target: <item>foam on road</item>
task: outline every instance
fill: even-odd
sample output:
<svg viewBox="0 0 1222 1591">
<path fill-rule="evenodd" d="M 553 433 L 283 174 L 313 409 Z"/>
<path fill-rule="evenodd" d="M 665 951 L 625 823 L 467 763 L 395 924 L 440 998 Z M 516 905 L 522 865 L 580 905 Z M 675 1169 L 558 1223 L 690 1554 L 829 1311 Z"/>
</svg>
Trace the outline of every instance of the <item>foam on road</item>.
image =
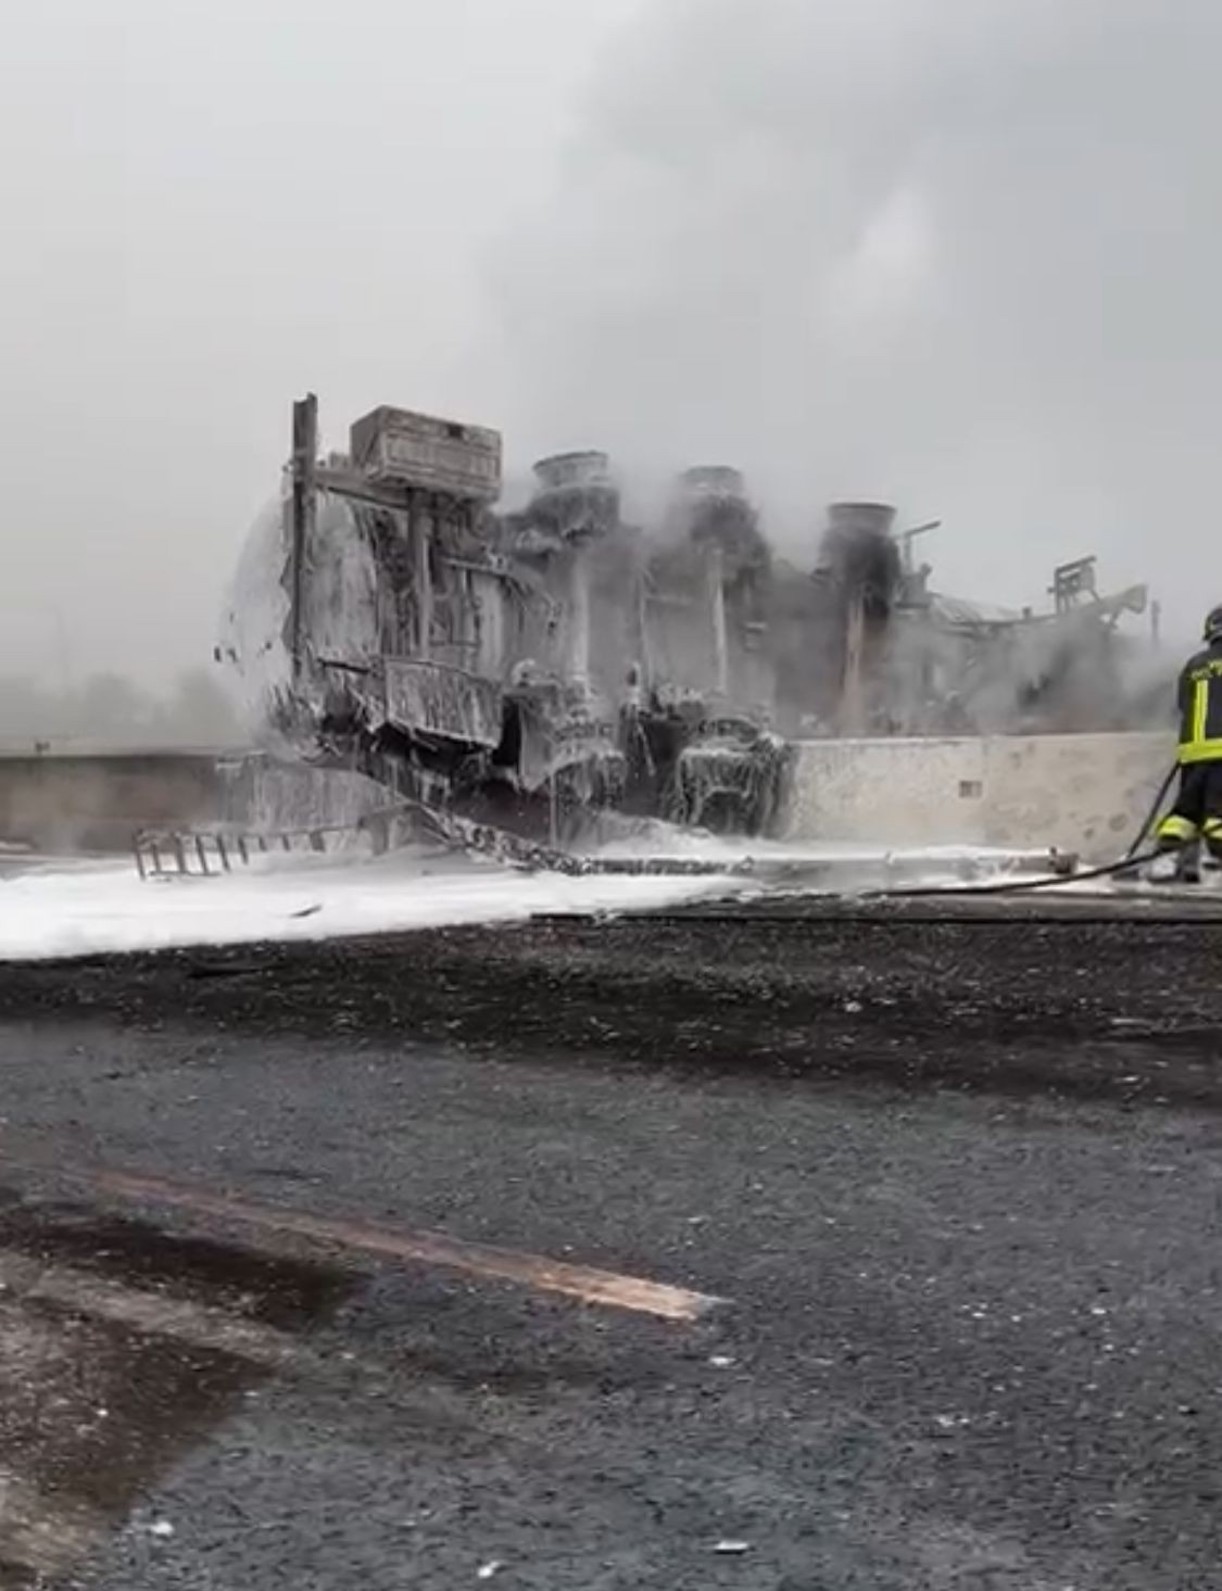
<svg viewBox="0 0 1222 1591">
<path fill-rule="evenodd" d="M 526 918 L 539 912 L 620 910 L 681 902 L 726 886 L 708 878 L 620 877 L 567 878 L 549 874 L 526 874 L 448 859 L 431 865 L 421 859 L 396 857 L 380 861 L 318 862 L 211 878 L 175 878 L 141 882 L 130 863 L 85 869 L 27 871 L 0 883 L 0 958 L 12 960 L 269 940 L 303 940 Z"/>
<path fill-rule="evenodd" d="M 527 919 L 538 914 L 614 913 L 668 907 L 695 900 L 755 893 L 763 886 L 753 878 L 598 875 L 571 877 L 545 872 L 527 873 L 468 858 L 404 851 L 381 859 L 353 856 L 270 858 L 225 876 L 139 879 L 130 860 L 66 865 L 45 862 L 0 874 L 0 960 L 22 960 L 216 944 L 305 940 Z M 676 855 L 734 862 L 750 854 L 770 863 L 835 864 L 850 889 L 855 868 L 876 868 L 890 861 L 901 862 L 928 882 L 952 882 L 964 861 L 999 867 L 1012 860 L 1010 854 L 960 846 L 901 852 L 858 846 L 788 848 L 766 843 L 734 843 L 692 838 Z"/>
</svg>

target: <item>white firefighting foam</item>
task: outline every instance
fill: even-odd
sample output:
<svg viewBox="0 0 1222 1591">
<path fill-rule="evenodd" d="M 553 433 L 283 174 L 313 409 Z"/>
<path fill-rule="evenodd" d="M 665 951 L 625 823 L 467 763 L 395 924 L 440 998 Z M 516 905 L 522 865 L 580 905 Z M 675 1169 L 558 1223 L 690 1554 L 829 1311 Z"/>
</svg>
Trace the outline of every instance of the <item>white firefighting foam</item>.
<svg viewBox="0 0 1222 1591">
<path fill-rule="evenodd" d="M 754 877 L 649 875 L 638 876 L 526 873 L 463 857 L 406 851 L 381 858 L 281 858 L 224 876 L 140 880 L 131 861 L 66 864 L 26 862 L 11 856 L 0 870 L 0 960 L 25 960 L 203 945 L 318 939 L 471 924 L 521 921 L 538 914 L 611 913 L 673 906 L 696 900 L 746 896 L 766 886 Z M 856 864 L 876 869 L 886 854 L 879 848 L 820 847 L 785 853 L 779 846 L 749 847 L 707 840 L 687 851 L 730 861 L 750 854 L 814 865 L 831 861 L 842 865 L 847 884 Z M 1004 862 L 1005 854 L 949 848 L 907 854 L 909 868 L 920 858 L 922 874 L 930 880 L 951 882 L 963 861 Z"/>
</svg>

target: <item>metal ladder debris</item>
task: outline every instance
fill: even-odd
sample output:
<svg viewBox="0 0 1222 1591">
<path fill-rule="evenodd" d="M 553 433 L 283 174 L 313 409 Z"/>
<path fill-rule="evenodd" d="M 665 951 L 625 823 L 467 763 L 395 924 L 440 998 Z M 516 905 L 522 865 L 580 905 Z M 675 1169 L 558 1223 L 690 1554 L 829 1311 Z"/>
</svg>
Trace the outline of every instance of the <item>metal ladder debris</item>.
<svg viewBox="0 0 1222 1591">
<path fill-rule="evenodd" d="M 350 839 L 364 832 L 372 835 L 375 854 L 392 848 L 394 820 L 407 820 L 415 837 L 435 840 L 446 848 L 523 870 L 556 872 L 569 876 L 612 875 L 726 876 L 752 874 L 756 865 L 751 858 L 719 860 L 665 857 L 611 858 L 567 853 L 504 830 L 407 800 L 366 815 L 355 823 L 263 830 L 224 825 L 187 829 L 143 829 L 133 836 L 133 855 L 141 880 L 218 877 L 272 854 L 326 853 L 340 835 Z"/>
<path fill-rule="evenodd" d="M 229 825 L 187 829 L 141 829 L 133 835 L 133 857 L 141 879 L 188 877 L 216 877 L 250 865 L 257 858 L 276 854 L 327 853 L 338 836 L 352 836 L 366 830 L 374 836 L 374 850 L 386 849 L 390 841 L 386 828 L 391 813 L 374 813 L 356 823 L 261 830 Z"/>
</svg>

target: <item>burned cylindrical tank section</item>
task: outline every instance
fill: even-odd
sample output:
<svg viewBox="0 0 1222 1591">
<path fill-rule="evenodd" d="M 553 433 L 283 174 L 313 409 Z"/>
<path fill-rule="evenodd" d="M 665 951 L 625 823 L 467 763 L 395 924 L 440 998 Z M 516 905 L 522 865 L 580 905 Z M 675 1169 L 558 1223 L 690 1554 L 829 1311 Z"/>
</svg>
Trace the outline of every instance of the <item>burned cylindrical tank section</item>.
<svg viewBox="0 0 1222 1591">
<path fill-rule="evenodd" d="M 319 458 L 315 401 L 295 406 L 293 452 L 278 507 L 257 522 L 237 575 L 221 655 L 239 674 L 263 737 L 321 765 L 360 769 L 400 796 L 553 841 L 578 841 L 600 811 L 661 818 L 725 833 L 766 834 L 779 822 L 793 739 L 814 735 L 936 734 L 1019 728 L 1093 728 L 1103 709 L 1084 682 L 1121 667 L 1134 643 L 1116 628 L 1120 614 L 1143 609 L 1144 588 L 1100 598 L 1090 560 L 1064 567 L 1056 611 L 1044 616 L 978 608 L 933 594 L 914 542 L 934 526 L 898 530 L 895 508 L 870 502 L 835 503 L 811 530 L 809 559 L 776 556 L 741 472 L 724 464 L 693 467 L 679 476 L 657 524 L 630 523 L 611 458 L 595 450 L 541 459 L 525 507 L 501 512 L 501 439 L 497 432 L 383 407 L 353 425 L 347 453 Z M 1124 706 L 1113 690 L 1109 727 Z"/>
<path fill-rule="evenodd" d="M 901 562 L 893 532 L 897 511 L 889 505 L 869 503 L 834 503 L 829 509 L 814 575 L 817 593 L 814 632 L 821 653 L 815 673 L 824 688 L 817 708 L 841 735 L 856 736 L 867 734 L 878 719 L 883 688 L 883 666 L 900 585 Z"/>
</svg>

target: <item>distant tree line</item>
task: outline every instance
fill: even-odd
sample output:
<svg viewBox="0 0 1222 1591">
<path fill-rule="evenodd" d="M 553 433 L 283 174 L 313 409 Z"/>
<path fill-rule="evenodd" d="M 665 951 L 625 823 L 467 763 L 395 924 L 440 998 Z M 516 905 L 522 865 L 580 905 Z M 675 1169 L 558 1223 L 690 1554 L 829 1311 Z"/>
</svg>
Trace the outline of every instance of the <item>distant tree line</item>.
<svg viewBox="0 0 1222 1591">
<path fill-rule="evenodd" d="M 235 708 L 211 671 L 197 667 L 178 674 L 165 694 L 157 694 L 116 673 L 97 673 L 66 689 L 52 689 L 43 681 L 23 676 L 0 676 L 0 748 L 33 750 L 58 748 L 67 743 L 86 743 L 135 749 L 166 747 L 237 747 L 244 739 Z"/>
</svg>

